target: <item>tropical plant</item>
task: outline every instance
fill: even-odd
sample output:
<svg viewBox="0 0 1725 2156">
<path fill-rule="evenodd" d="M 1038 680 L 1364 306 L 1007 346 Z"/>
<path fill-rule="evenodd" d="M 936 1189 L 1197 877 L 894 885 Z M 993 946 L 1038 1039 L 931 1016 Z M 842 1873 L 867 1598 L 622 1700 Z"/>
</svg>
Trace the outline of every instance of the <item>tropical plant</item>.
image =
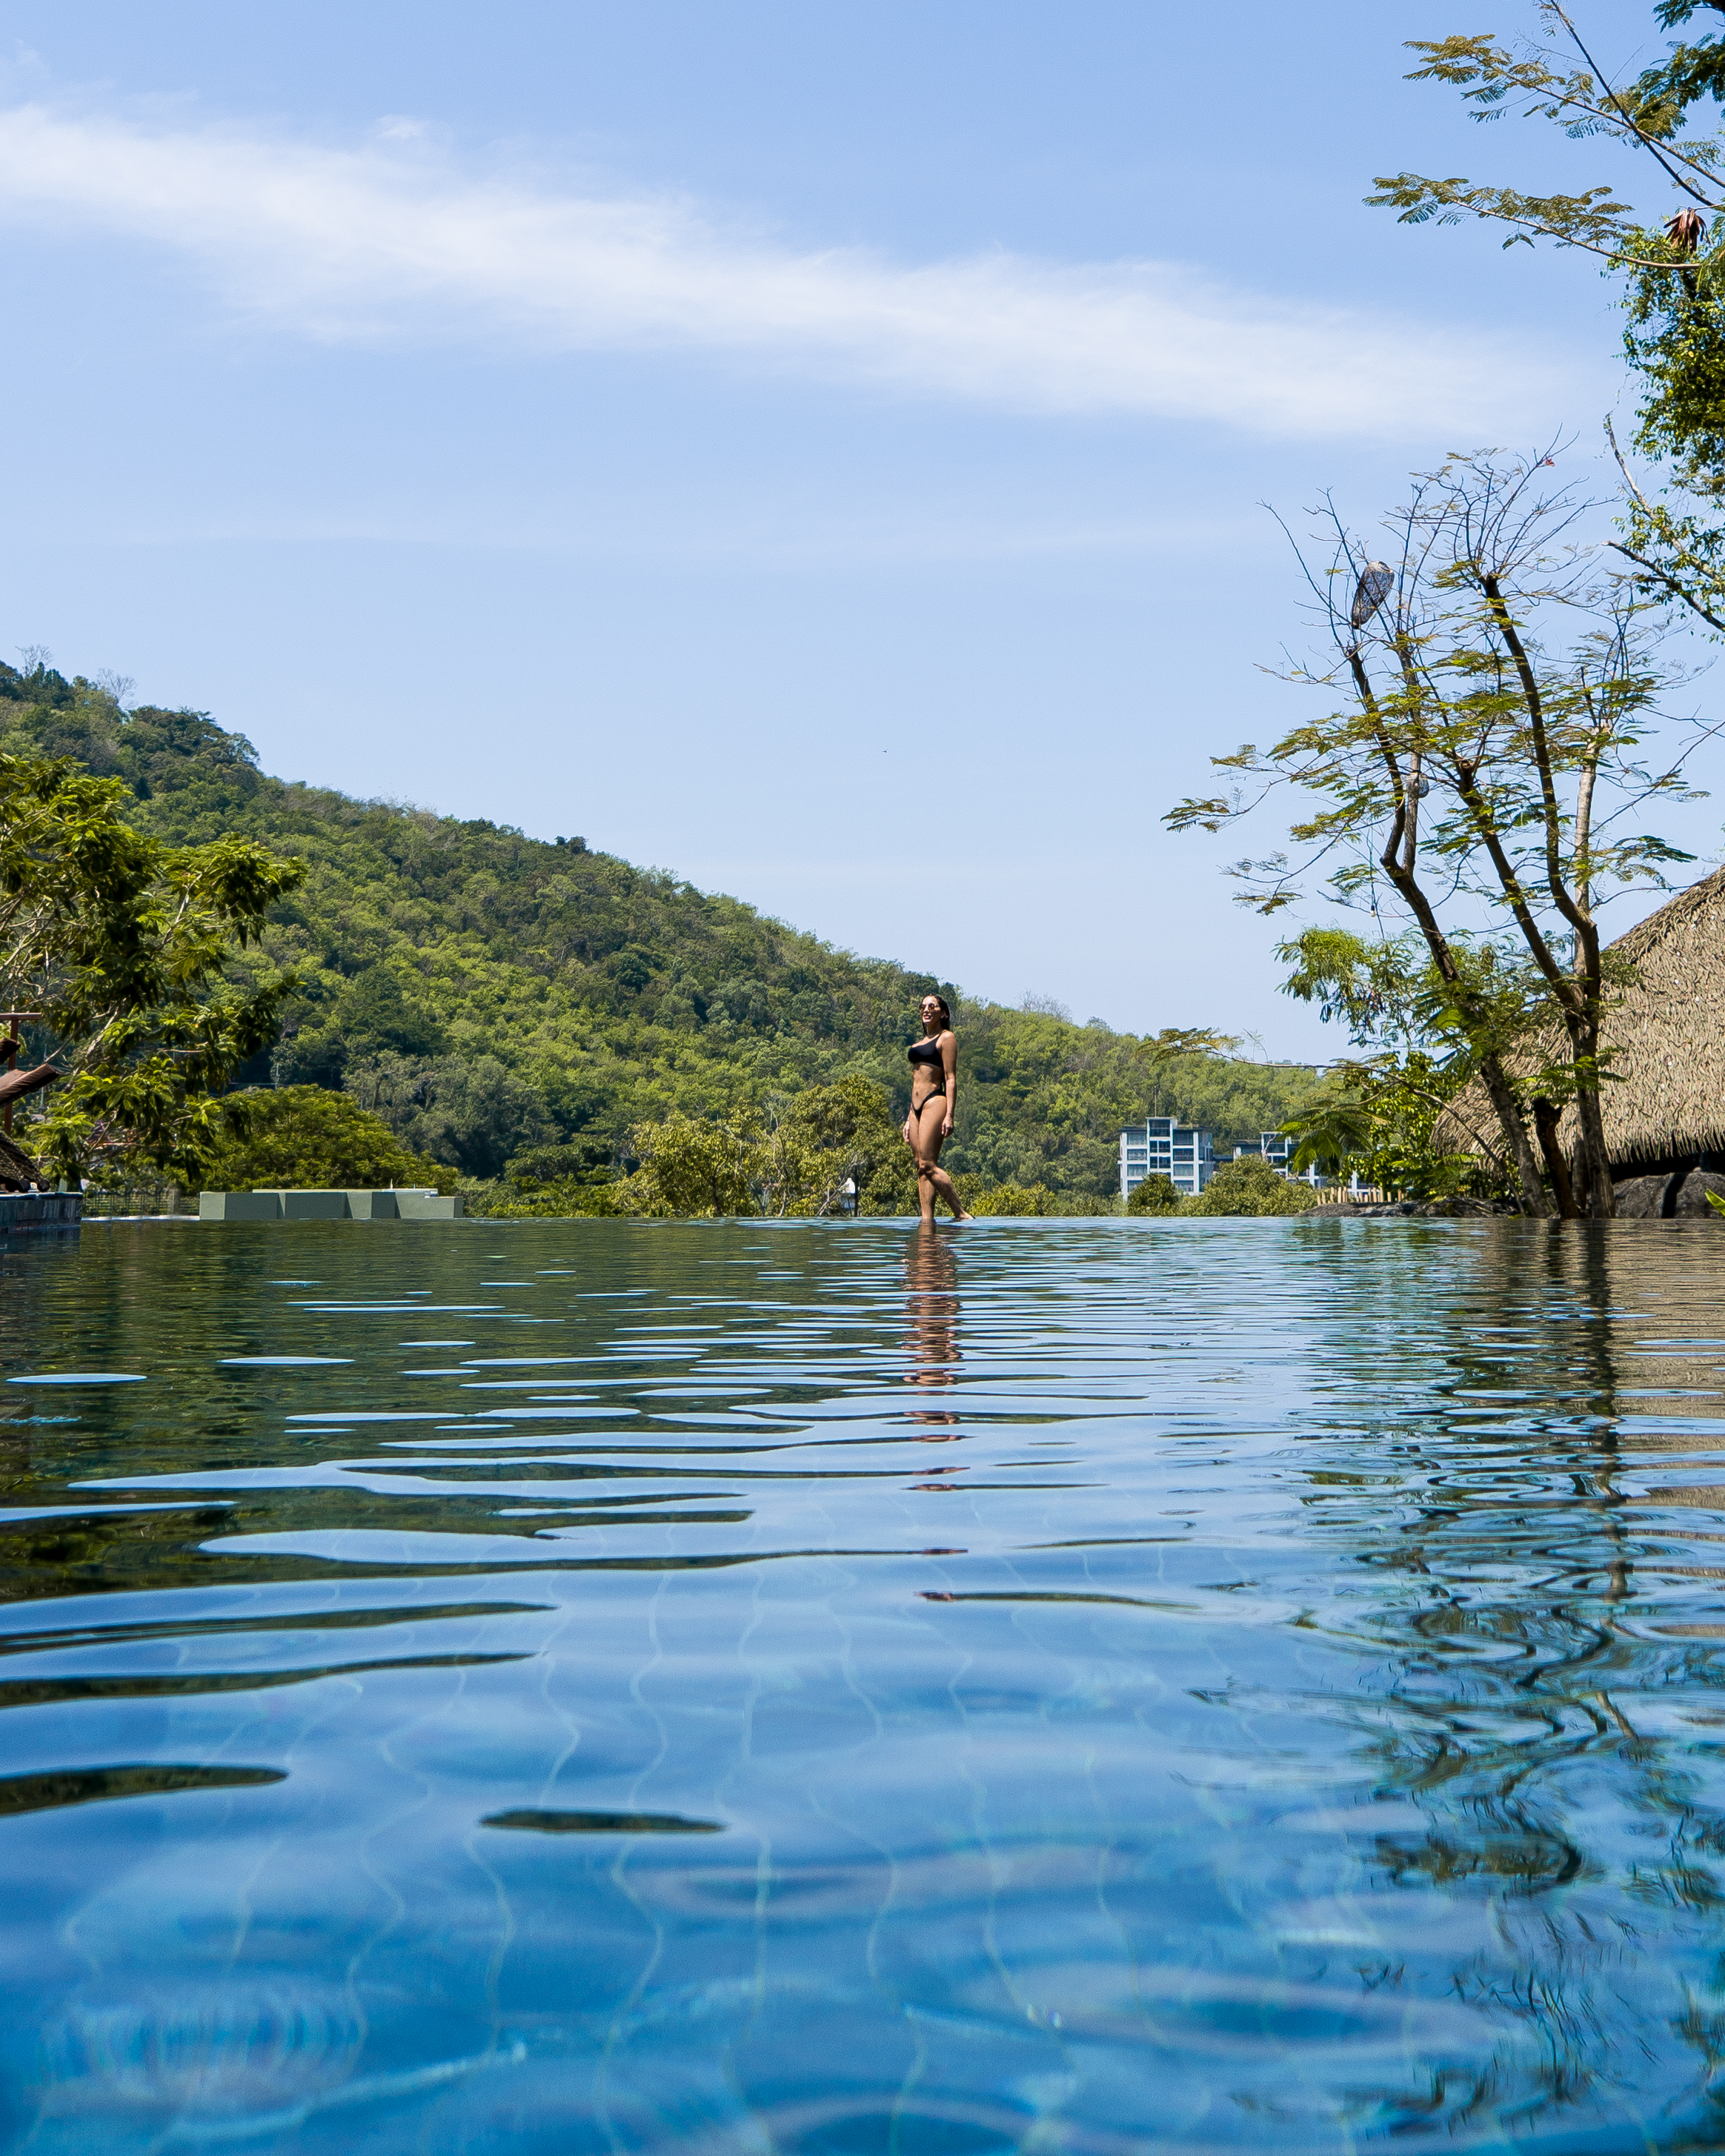
<svg viewBox="0 0 1725 2156">
<path fill-rule="evenodd" d="M 1283 1128 L 1296 1142 L 1289 1166 L 1296 1173 L 1312 1167 L 1338 1179 L 1353 1173 L 1388 1194 L 1422 1201 L 1466 1197 L 1487 1202 L 1514 1194 L 1514 1175 L 1483 1132 L 1478 1152 L 1445 1152 L 1436 1145 L 1434 1129 L 1440 1115 L 1460 1113 L 1457 1099 L 1466 1070 L 1465 1058 L 1448 1066 L 1416 1050 L 1344 1064 L 1332 1071 L 1329 1091 Z"/>
<path fill-rule="evenodd" d="M 64 1178 L 104 1171 L 123 1159 L 192 1174 L 225 1129 L 218 1097 L 238 1065 L 274 1038 L 292 974 L 270 967 L 244 985 L 229 977 L 235 953 L 256 939 L 271 908 L 300 884 L 304 870 L 251 840 L 231 837 L 195 846 L 172 846 L 137 832 L 126 819 L 127 792 L 116 779 L 92 778 L 66 758 L 0 755 L 0 994 L 9 1009 L 34 1014 L 25 1040 L 64 1075 L 51 1091 L 36 1094 L 20 1140 Z"/>
<path fill-rule="evenodd" d="M 1337 1092 L 1317 1100 L 1307 1110 L 1283 1127 L 1281 1135 L 1296 1138 L 1296 1145 L 1288 1161 L 1289 1170 L 1297 1174 L 1313 1168 L 1338 1181 L 1375 1151 L 1379 1132 L 1378 1120 L 1355 1090 L 1344 1085 Z"/>
</svg>

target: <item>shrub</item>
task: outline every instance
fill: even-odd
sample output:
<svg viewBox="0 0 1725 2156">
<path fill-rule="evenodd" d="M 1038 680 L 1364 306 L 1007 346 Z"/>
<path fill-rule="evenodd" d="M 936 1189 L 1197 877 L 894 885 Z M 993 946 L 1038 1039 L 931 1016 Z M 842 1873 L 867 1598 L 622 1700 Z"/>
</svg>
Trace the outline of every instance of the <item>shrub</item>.
<svg viewBox="0 0 1725 2156">
<path fill-rule="evenodd" d="M 1227 1163 L 1215 1173 L 1207 1188 L 1199 1195 L 1182 1199 L 1178 1209 L 1181 1214 L 1247 1216 L 1291 1215 L 1307 1211 L 1322 1201 L 1308 1185 L 1286 1178 L 1260 1158 L 1248 1158 Z"/>
<path fill-rule="evenodd" d="M 570 1178 L 523 1185 L 507 1181 L 463 1178 L 457 1184 L 464 1196 L 465 1214 L 475 1218 L 540 1218 L 613 1217 L 625 1212 L 609 1183 L 593 1183 Z"/>
<path fill-rule="evenodd" d="M 978 1193 L 966 1199 L 968 1209 L 980 1216 L 1004 1216 L 1023 1217 L 1040 1216 L 1047 1212 L 1051 1194 L 1042 1183 L 1028 1186 L 1004 1182 Z"/>
</svg>

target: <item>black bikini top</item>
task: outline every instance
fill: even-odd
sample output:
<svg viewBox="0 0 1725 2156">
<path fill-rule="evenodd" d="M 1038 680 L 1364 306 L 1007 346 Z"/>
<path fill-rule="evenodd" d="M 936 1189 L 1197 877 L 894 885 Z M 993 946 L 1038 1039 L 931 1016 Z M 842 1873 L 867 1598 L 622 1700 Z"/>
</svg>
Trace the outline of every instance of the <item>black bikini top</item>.
<svg viewBox="0 0 1725 2156">
<path fill-rule="evenodd" d="M 938 1065 L 942 1060 L 942 1052 L 938 1039 L 920 1040 L 912 1044 L 907 1050 L 908 1058 L 913 1063 Z"/>
</svg>

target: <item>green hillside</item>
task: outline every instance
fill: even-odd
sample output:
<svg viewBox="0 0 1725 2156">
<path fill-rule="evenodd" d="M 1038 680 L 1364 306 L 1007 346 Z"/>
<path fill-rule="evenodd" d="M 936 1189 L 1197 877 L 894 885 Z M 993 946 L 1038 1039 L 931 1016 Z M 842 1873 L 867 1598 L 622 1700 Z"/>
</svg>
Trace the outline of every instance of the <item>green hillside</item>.
<svg viewBox="0 0 1725 2156">
<path fill-rule="evenodd" d="M 619 1158 L 629 1128 L 680 1110 L 699 1116 L 775 1100 L 853 1072 L 874 1079 L 903 1107 L 918 997 L 936 986 L 953 1003 L 963 1049 L 958 1127 L 948 1158 L 960 1172 L 1079 1195 L 1116 1194 L 1117 1130 L 1152 1109 L 1209 1125 L 1220 1151 L 1285 1119 L 1312 1085 L 1303 1067 L 1255 1065 L 968 999 L 933 974 L 840 952 L 740 903 L 567 842 L 536 842 L 513 829 L 280 781 L 259 772 L 251 744 L 198 713 L 147 707 L 126 713 L 102 687 L 39 666 L 27 675 L 0 665 L 0 751 L 72 756 L 97 775 L 118 775 L 136 796 L 138 827 L 175 844 L 247 835 L 308 864 L 305 884 L 277 908 L 264 951 L 304 977 L 277 1048 L 243 1072 L 242 1082 L 341 1088 L 382 1116 L 409 1147 L 479 1177 L 494 1177 L 521 1151 L 568 1140 Z"/>
</svg>

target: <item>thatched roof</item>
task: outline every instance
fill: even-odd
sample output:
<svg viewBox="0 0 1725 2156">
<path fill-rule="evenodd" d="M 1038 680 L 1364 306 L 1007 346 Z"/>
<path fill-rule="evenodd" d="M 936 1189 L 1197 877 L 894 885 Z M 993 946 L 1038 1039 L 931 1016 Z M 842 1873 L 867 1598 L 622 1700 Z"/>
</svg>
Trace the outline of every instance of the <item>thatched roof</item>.
<svg viewBox="0 0 1725 2156">
<path fill-rule="evenodd" d="M 1635 967 L 1633 982 L 1614 993 L 1604 1027 L 1604 1044 L 1616 1050 L 1600 1095 L 1606 1143 L 1614 1168 L 1633 1173 L 1635 1164 L 1706 1153 L 1725 1154 L 1725 868 L 1680 893 L 1611 945 L 1611 952 Z M 1458 1152 L 1479 1149 L 1474 1131 L 1497 1134 L 1497 1121 L 1477 1081 L 1456 1100 L 1456 1116 L 1440 1116 L 1435 1136 L 1440 1147 Z M 1573 1158 L 1578 1149 L 1576 1119 L 1571 1106 L 1559 1125 L 1559 1142 Z"/>
</svg>

